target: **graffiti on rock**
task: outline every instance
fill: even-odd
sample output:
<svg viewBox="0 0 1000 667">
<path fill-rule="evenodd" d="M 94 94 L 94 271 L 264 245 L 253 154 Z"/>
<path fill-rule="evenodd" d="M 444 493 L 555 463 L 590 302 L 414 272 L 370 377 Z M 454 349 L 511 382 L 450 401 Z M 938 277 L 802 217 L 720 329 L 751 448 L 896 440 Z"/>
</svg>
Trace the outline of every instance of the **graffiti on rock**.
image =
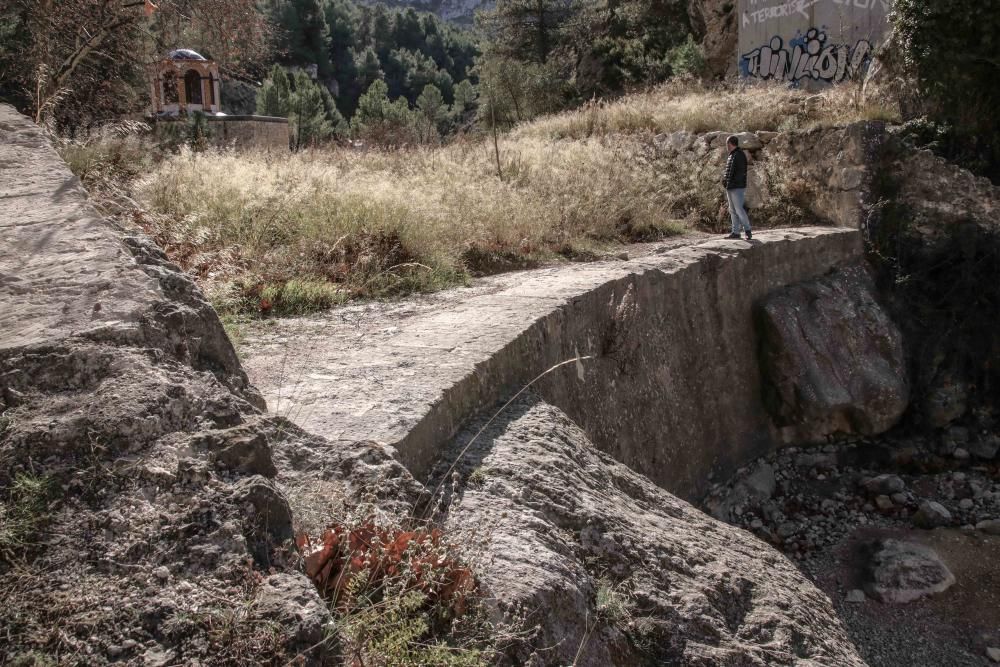
<svg viewBox="0 0 1000 667">
<path fill-rule="evenodd" d="M 804 36 L 800 34 L 786 45 L 780 36 L 773 36 L 768 44 L 742 55 L 740 65 L 743 76 L 792 82 L 797 83 L 806 79 L 835 83 L 852 79 L 866 67 L 871 57 L 872 45 L 867 39 L 861 39 L 852 47 L 845 44 L 827 44 L 827 35 L 822 29 L 810 28 Z"/>
</svg>

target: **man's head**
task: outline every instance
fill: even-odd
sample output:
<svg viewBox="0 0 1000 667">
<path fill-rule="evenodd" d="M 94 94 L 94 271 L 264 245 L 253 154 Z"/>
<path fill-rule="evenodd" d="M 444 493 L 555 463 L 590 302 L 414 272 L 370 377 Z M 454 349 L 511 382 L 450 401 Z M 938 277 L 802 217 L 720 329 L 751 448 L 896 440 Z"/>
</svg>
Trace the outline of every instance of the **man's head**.
<svg viewBox="0 0 1000 667">
<path fill-rule="evenodd" d="M 732 135 L 727 138 L 727 149 L 731 152 L 738 148 L 738 138 L 736 135 Z"/>
</svg>

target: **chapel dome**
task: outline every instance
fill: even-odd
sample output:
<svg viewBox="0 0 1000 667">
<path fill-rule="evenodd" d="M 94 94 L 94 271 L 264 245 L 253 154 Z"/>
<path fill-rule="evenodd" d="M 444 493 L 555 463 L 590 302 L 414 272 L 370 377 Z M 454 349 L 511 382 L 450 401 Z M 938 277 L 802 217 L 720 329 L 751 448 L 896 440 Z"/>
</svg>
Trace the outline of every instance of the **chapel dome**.
<svg viewBox="0 0 1000 667">
<path fill-rule="evenodd" d="M 207 59 L 191 49 L 174 49 L 168 55 L 168 59 L 175 60 L 189 60 L 206 61 Z"/>
</svg>

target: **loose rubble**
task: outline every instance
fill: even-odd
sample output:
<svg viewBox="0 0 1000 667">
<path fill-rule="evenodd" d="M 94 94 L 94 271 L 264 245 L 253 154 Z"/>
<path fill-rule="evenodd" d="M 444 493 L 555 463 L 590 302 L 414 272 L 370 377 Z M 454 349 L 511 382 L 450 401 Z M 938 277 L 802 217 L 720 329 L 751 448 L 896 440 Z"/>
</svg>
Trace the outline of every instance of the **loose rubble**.
<svg viewBox="0 0 1000 667">
<path fill-rule="evenodd" d="M 996 461 L 970 461 L 963 465 L 941 454 L 947 445 L 935 450 L 927 438 L 887 439 L 855 438 L 818 447 L 802 448 L 790 447 L 739 470 L 731 482 L 715 485 L 703 504 L 714 517 L 744 527 L 796 560 L 805 561 L 818 551 L 834 544 L 859 527 L 888 528 L 924 528 L 951 527 L 1000 534 L 1000 483 Z M 773 487 L 759 481 L 772 475 L 775 481 Z"/>
</svg>

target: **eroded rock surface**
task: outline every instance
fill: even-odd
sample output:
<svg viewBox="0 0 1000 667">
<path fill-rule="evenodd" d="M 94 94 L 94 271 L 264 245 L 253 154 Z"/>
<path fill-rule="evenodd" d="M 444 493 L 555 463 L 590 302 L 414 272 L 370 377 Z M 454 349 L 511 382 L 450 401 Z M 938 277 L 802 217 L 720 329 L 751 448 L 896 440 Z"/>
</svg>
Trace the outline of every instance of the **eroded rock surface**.
<svg viewBox="0 0 1000 667">
<path fill-rule="evenodd" d="M 322 641 L 330 617 L 289 555 L 294 510 L 315 526 L 330 520 L 333 511 L 365 501 L 405 514 L 421 488 L 389 453 L 371 442 L 345 443 L 337 449 L 280 418 L 261 415 L 262 399 L 249 384 L 218 318 L 193 282 L 144 238 L 122 236 L 90 208 L 85 193 L 36 126 L 6 105 L 0 105 L 0 234 L 0 446 L 0 663 L 33 664 L 57 655 L 61 664 L 284 664 L 298 655 L 308 664 L 321 664 L 334 656 L 333 643 Z"/>
<path fill-rule="evenodd" d="M 874 282 L 865 267 L 857 266 L 840 270 L 827 277 L 777 290 L 766 298 L 760 307 L 762 367 L 769 406 L 787 441 L 820 441 L 835 433 L 873 435 L 885 432 L 897 423 L 907 408 L 910 393 L 901 333 L 875 298 Z"/>
<path fill-rule="evenodd" d="M 480 580 L 503 614 L 524 619 L 524 628 L 536 628 L 530 641 L 513 649 L 514 664 L 599 666 L 649 664 L 704 665 L 863 664 L 825 598 L 789 562 L 756 538 L 712 519 L 595 449 L 584 433 L 558 409 L 530 396 L 516 403 L 475 442 L 456 466 L 458 486 L 451 494 L 446 525 L 469 542 Z M 473 430 L 455 445 L 463 448 Z"/>
</svg>

